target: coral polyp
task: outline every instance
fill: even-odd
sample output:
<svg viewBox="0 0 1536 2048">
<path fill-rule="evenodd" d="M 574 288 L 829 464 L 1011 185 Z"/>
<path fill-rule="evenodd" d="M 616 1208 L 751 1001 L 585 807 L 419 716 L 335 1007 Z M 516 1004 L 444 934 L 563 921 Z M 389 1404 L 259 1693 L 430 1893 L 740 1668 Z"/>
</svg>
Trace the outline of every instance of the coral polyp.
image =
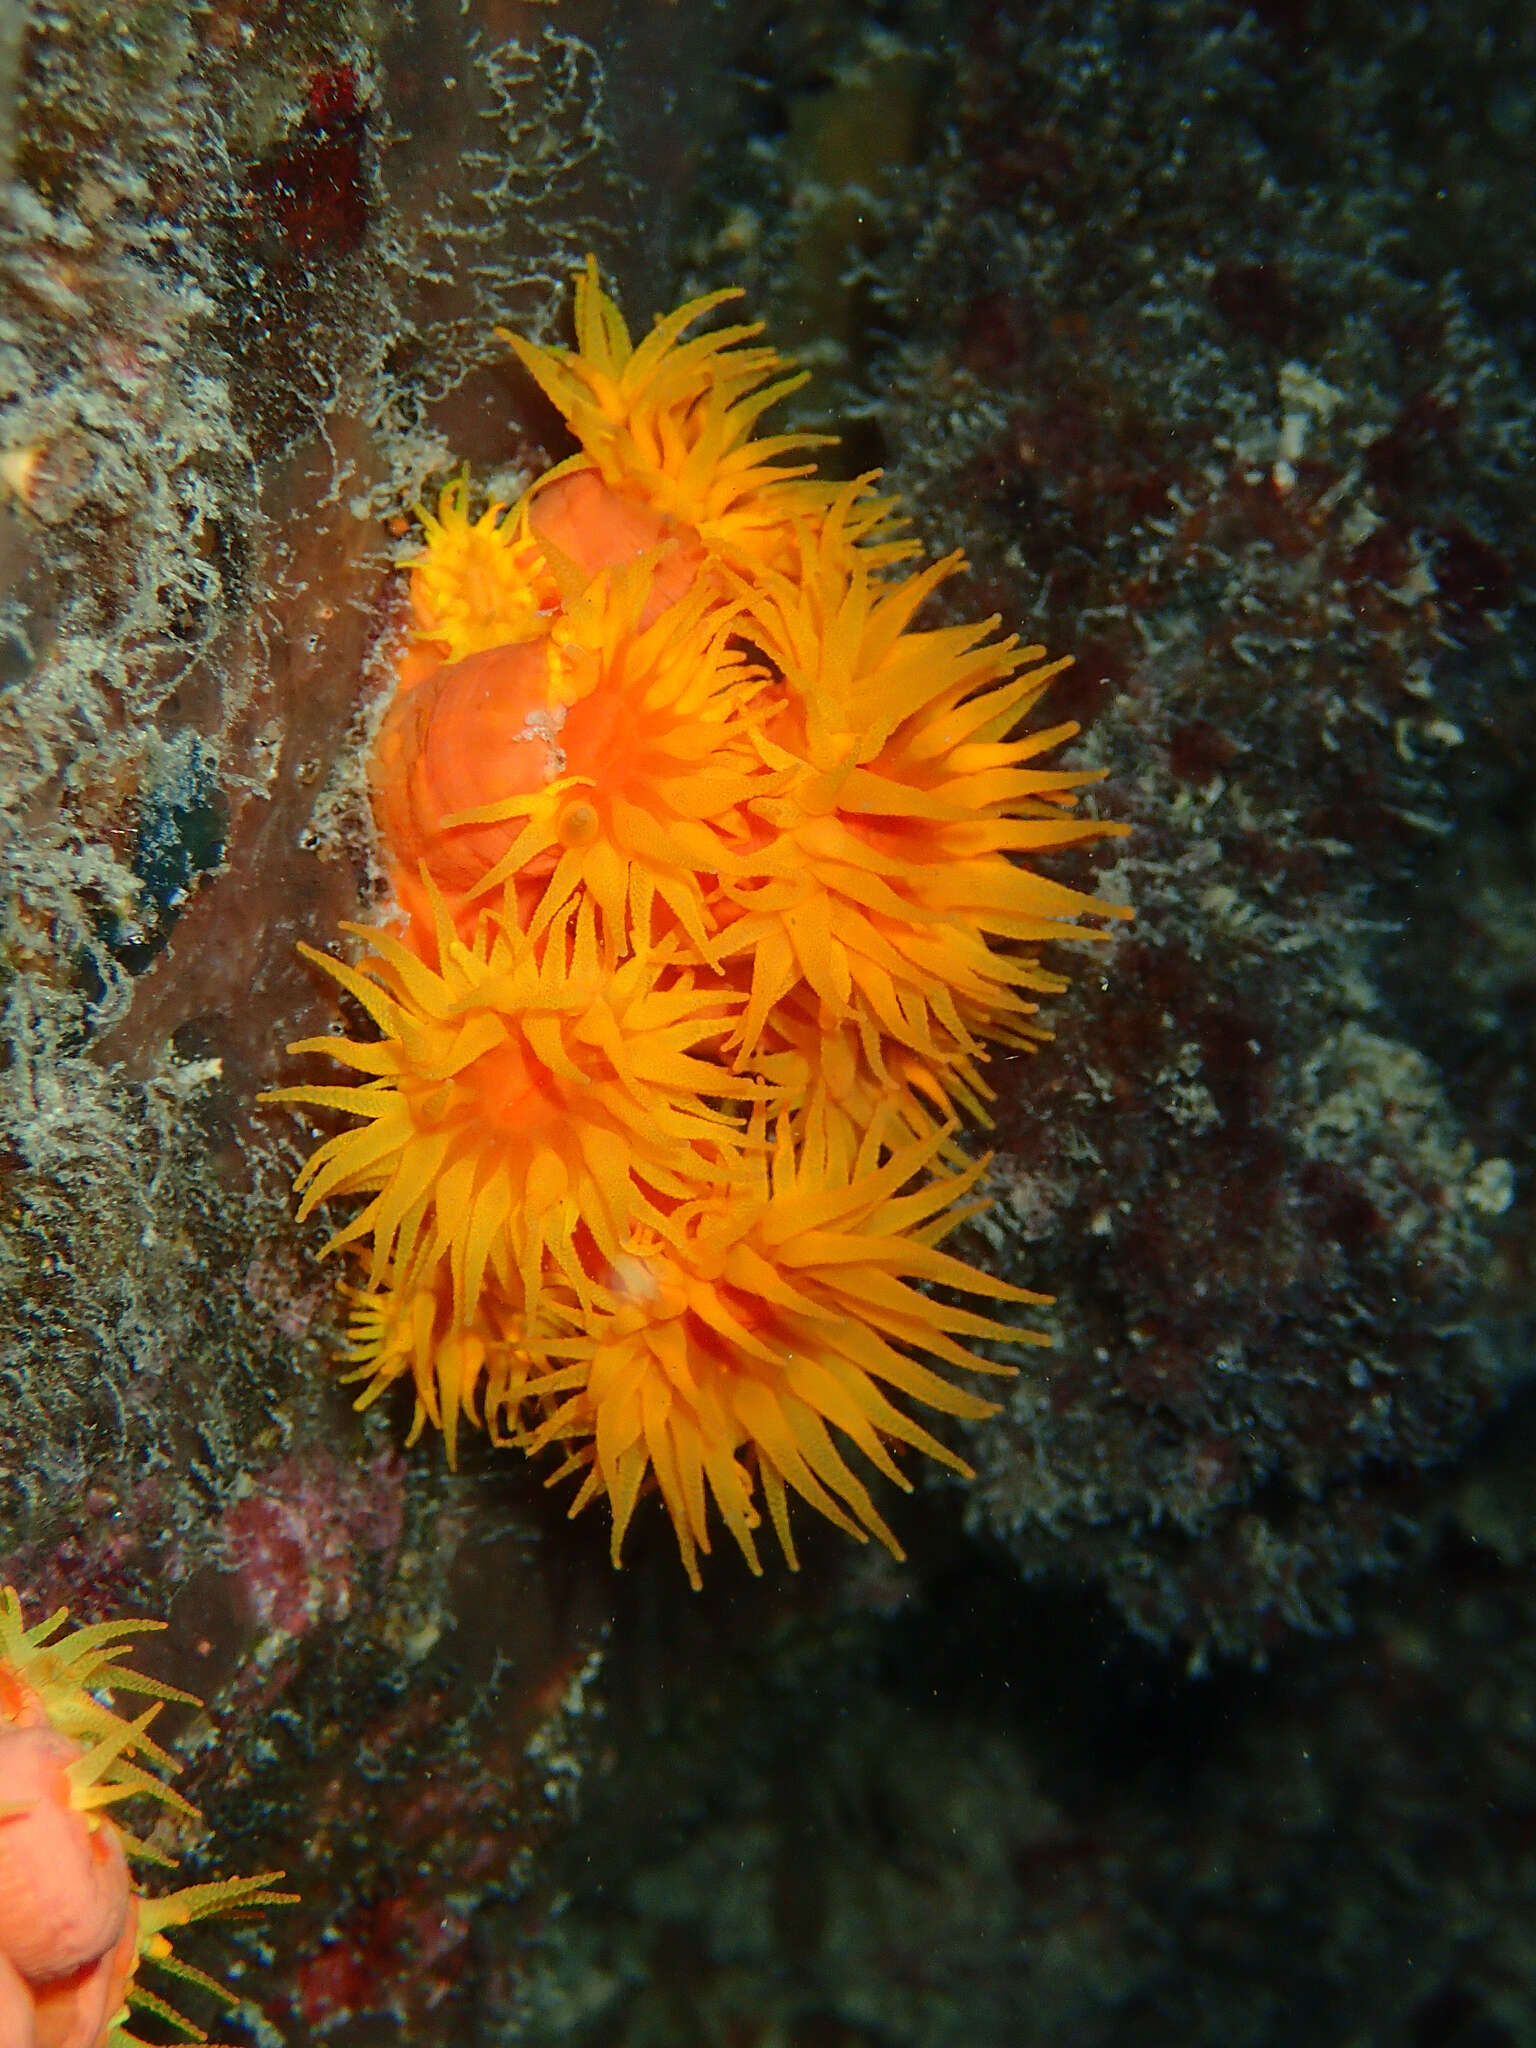
<svg viewBox="0 0 1536 2048">
<path fill-rule="evenodd" d="M 345 1288 L 350 1307 L 344 1383 L 364 1383 L 353 1405 L 360 1411 L 369 1407 L 399 1379 L 409 1374 L 415 1396 L 415 1410 L 407 1445 L 414 1444 L 428 1421 L 443 1435 L 450 1466 L 455 1463 L 460 1421 L 484 1428 L 494 1443 L 511 1444 L 517 1440 L 517 1421 L 536 1365 L 547 1392 L 553 1358 L 582 1355 L 582 1346 L 568 1334 L 581 1324 L 580 1304 L 556 1283 L 543 1285 L 537 1318 L 515 1308 L 494 1284 L 484 1286 L 474 1321 L 466 1324 L 455 1315 L 451 1268 L 441 1263 L 416 1284 L 370 1291 Z"/>
<path fill-rule="evenodd" d="M 424 509 L 419 514 L 426 544 L 412 581 L 416 628 L 422 640 L 433 643 L 440 659 L 455 663 L 472 654 L 537 637 L 559 600 L 559 591 L 525 517 L 506 519 L 506 505 L 494 501 L 476 518 L 470 519 L 468 479 L 461 478 L 442 489 L 435 514 Z"/>
<path fill-rule="evenodd" d="M 517 794 L 474 815 L 476 823 L 516 817 L 523 827 L 474 892 L 482 895 L 547 861 L 554 863 L 531 921 L 533 931 L 550 922 L 578 890 L 596 903 L 609 956 L 631 936 L 642 944 L 652 929 L 652 901 L 683 929 L 701 961 L 714 953 L 706 888 L 725 871 L 743 870 L 750 825 L 745 806 L 774 783 L 753 740 L 768 671 L 742 651 L 736 613 L 700 588 L 677 600 L 647 627 L 642 618 L 651 587 L 650 564 L 644 560 L 620 571 L 602 571 L 571 611 L 553 657 L 548 703 L 557 730 L 560 767 L 539 791 Z"/>
<path fill-rule="evenodd" d="M 1070 814 L 1071 793 L 1099 775 L 1027 766 L 1077 731 L 1074 726 L 1008 739 L 1067 661 L 1046 662 L 1043 649 L 990 637 L 996 621 L 915 631 L 911 621 L 930 594 L 962 565 L 953 555 L 913 576 L 881 579 L 844 544 L 841 499 L 818 540 L 807 542 L 798 580 L 775 576 L 749 606 L 759 642 L 785 681 L 779 717 L 763 736 L 764 757 L 783 777 L 782 792 L 756 801 L 752 810 L 772 831 L 749 882 L 722 885 L 741 915 L 728 933 L 727 950 L 751 962 L 751 997 L 735 1041 L 749 1058 L 778 1008 L 802 984 L 814 994 L 827 1027 L 852 1022 L 865 1046 L 900 1045 L 922 1060 L 942 1091 L 950 1075 L 965 1102 L 977 1093 L 976 1057 L 987 1039 L 1026 1044 L 1041 1035 L 1022 991 L 1053 992 L 1064 984 L 1024 949 L 1054 937 L 1087 936 L 1069 921 L 1116 910 L 1042 875 L 1012 856 L 1080 845 L 1121 828 Z"/>
<path fill-rule="evenodd" d="M 591 468 L 611 491 L 637 498 L 691 530 L 714 555 L 754 568 L 790 542 L 795 517 L 817 509 L 827 493 L 803 453 L 827 442 L 825 436 L 784 434 L 757 439 L 752 432 L 762 414 L 807 381 L 770 347 L 754 347 L 762 326 L 748 323 L 682 339 L 688 327 L 741 294 L 727 289 L 690 302 L 661 318 L 638 345 L 633 344 L 617 307 L 600 286 L 595 261 L 575 281 L 576 351 L 538 346 L 512 333 L 503 337 L 561 415 L 584 450 L 553 475 Z"/>
<path fill-rule="evenodd" d="M 374 957 L 356 969 L 317 953 L 309 955 L 363 1006 L 382 1034 L 374 1041 L 321 1037 L 293 1049 L 325 1055 L 370 1077 L 355 1086 L 305 1085 L 274 1092 L 271 1098 L 342 1111 L 360 1124 L 324 1142 L 303 1169 L 301 1215 L 341 1194 L 373 1196 L 331 1238 L 328 1250 L 370 1238 L 369 1287 L 414 1290 L 447 1268 L 456 1327 L 474 1326 L 487 1280 L 535 1316 L 547 1270 L 559 1273 L 584 1301 L 593 1294 L 584 1247 L 611 1261 L 640 1222 L 666 1230 L 668 1205 L 696 1191 L 736 1147 L 738 1128 L 712 1098 L 751 1097 L 757 1089 L 699 1056 L 699 1048 L 723 1036 L 736 1001 L 729 991 L 668 970 L 668 948 L 631 954 L 610 973 L 596 945 L 594 907 L 589 899 L 569 906 L 538 941 L 502 917 L 487 916 L 466 944 L 440 916 L 435 967 L 385 932 L 371 933 Z"/>
<path fill-rule="evenodd" d="M 984 1419 L 996 1406 L 935 1372 L 919 1354 L 975 1372 L 1013 1372 L 964 1348 L 956 1339 L 1043 1343 L 1046 1339 L 936 1298 L 925 1289 L 937 1286 L 1022 1305 L 1045 1302 L 937 1249 L 937 1241 L 960 1217 L 981 1165 L 957 1174 L 930 1173 L 940 1140 L 891 1143 L 877 1124 L 846 1174 L 837 1150 L 814 1128 L 797 1143 L 784 1118 L 769 1156 L 754 1146 L 740 1177 L 688 1206 L 669 1238 L 637 1233 L 610 1285 L 610 1306 L 590 1323 L 591 1360 L 584 1378 L 530 1435 L 531 1452 L 574 1439 L 579 1446 L 549 1482 L 585 1470 L 572 1514 L 601 1494 L 612 1502 L 615 1564 L 644 1480 L 655 1475 L 691 1582 L 699 1586 L 698 1553 L 708 1553 L 710 1499 L 755 1574 L 761 1569 L 754 1537 L 758 1485 L 786 1560 L 797 1564 L 787 1510 L 791 1492 L 861 1542 L 872 1534 L 899 1558 L 902 1550 L 833 1435 L 834 1429 L 889 1481 L 910 1488 L 888 1445 L 906 1446 L 968 1477 L 969 1467 L 890 1398 L 892 1393 L 951 1415 Z"/>
<path fill-rule="evenodd" d="M 1006 1317 L 948 1306 L 948 1290 L 985 1296 L 1005 1312 L 1042 1301 L 938 1250 L 985 1169 L 961 1151 L 960 1118 L 985 1119 L 989 1047 L 1039 1043 L 1038 1000 L 1064 983 L 1038 956 L 1043 943 L 1101 935 L 1083 920 L 1129 914 L 1041 871 L 1038 863 L 1124 829 L 1073 809 L 1097 771 L 1064 769 L 1051 758 L 1077 727 L 1026 725 L 1063 661 L 983 623 L 927 623 L 924 614 L 964 565 L 956 554 L 919 568 L 874 475 L 837 485 L 815 474 L 816 435 L 755 435 L 761 413 L 804 381 L 749 325 L 687 334 L 733 293 L 690 301 L 635 345 L 590 261 L 576 282 L 576 350 L 510 342 L 581 445 L 511 504 L 472 517 L 467 478 L 447 487 L 410 567 L 415 630 L 370 763 L 374 808 L 401 915 L 356 967 L 310 955 L 370 1016 L 378 1037 L 302 1042 L 366 1077 L 353 1086 L 296 1085 L 271 1096 L 353 1121 L 322 1141 L 300 1174 L 301 1211 L 351 1201 L 327 1248 L 364 1251 L 347 1360 L 365 1406 L 399 1379 L 414 1388 L 413 1442 L 430 1422 L 454 1457 L 465 1425 L 534 1453 L 562 1446 L 580 1506 L 610 1500 L 615 1563 L 642 1492 L 659 1491 L 694 1584 L 716 1512 L 755 1572 L 764 1511 L 791 1566 L 790 1494 L 857 1538 L 899 1546 L 843 1447 L 899 1486 L 903 1450 L 965 1470 L 903 1402 L 979 1419 L 991 1405 L 944 1373 L 1004 1369 L 964 1345 L 1044 1342 Z"/>
<path fill-rule="evenodd" d="M 234 2005 L 225 1987 L 176 1955 L 167 1932 L 218 1915 L 294 1902 L 294 1895 L 272 1890 L 282 1871 L 199 1884 L 154 1896 L 142 1892 L 130 1865 L 137 1860 L 164 1865 L 171 1859 L 128 1833 L 111 1813 L 131 1801 L 151 1800 L 194 1822 L 197 1812 L 164 1781 L 178 1766 L 149 1736 L 148 1727 L 165 1702 L 199 1706 L 195 1697 L 124 1665 L 131 1638 L 164 1626 L 153 1621 L 110 1621 L 62 1632 L 68 1616 L 64 1610 L 28 1627 L 15 1589 L 0 1590 L 0 2031 L 6 2041 L 66 2044 L 64 2048 L 147 2048 L 130 2024 L 130 2010 L 146 2012 L 196 2041 L 207 2038 L 139 1977 L 143 1963 Z M 130 1722 L 105 1702 L 119 1692 L 148 1698 L 152 1705 Z"/>
</svg>

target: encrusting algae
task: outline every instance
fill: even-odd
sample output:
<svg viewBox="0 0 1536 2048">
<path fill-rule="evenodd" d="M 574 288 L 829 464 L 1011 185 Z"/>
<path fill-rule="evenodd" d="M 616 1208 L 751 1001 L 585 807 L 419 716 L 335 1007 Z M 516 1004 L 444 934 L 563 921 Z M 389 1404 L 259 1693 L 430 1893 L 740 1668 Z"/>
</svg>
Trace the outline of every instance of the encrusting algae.
<svg viewBox="0 0 1536 2048">
<path fill-rule="evenodd" d="M 141 1980 L 142 1964 L 235 2005 L 225 1987 L 175 1954 L 167 1932 L 216 1915 L 293 1902 L 293 1896 L 270 1889 L 283 1872 L 199 1884 L 151 1897 L 140 1890 L 129 1863 L 169 1864 L 172 1859 L 127 1832 L 109 1813 L 124 1802 L 149 1799 L 192 1821 L 197 1812 L 163 1780 L 176 1764 L 149 1736 L 148 1727 L 165 1701 L 197 1706 L 195 1697 L 123 1665 L 130 1637 L 164 1626 L 148 1621 L 110 1621 L 63 1632 L 65 1611 L 26 1627 L 18 1595 L 9 1586 L 0 1591 L 0 2042 L 49 2044 L 49 2048 L 148 2048 L 130 2024 L 131 2009 L 152 2015 L 183 2038 L 205 2043 L 207 2036 Z M 103 1701 L 120 1692 L 150 1698 L 152 1706 L 129 1722 Z"/>
<path fill-rule="evenodd" d="M 558 1445 L 581 1482 L 572 1512 L 606 1495 L 616 1564 L 639 1495 L 659 1490 L 694 1586 L 715 1510 L 755 1572 L 762 1503 L 791 1566 L 790 1493 L 856 1537 L 899 1549 L 846 1451 L 904 1487 L 895 1446 L 967 1470 L 900 1402 L 976 1418 L 994 1409 L 929 1365 L 1006 1373 L 961 1342 L 1045 1343 L 1039 1334 L 949 1302 L 958 1293 L 1016 1306 L 1044 1302 L 941 1251 L 982 1173 L 955 1144 L 962 1115 L 985 1121 L 987 1046 L 1041 1042 L 1036 997 L 1064 986 L 1037 958 L 1042 941 L 1103 936 L 1078 920 L 1129 913 L 1036 873 L 1024 860 L 1123 830 L 1073 813 L 1076 790 L 1098 777 L 1049 765 L 1075 725 L 1018 731 L 1064 662 L 979 624 L 919 627 L 921 607 L 964 564 L 957 554 L 921 568 L 874 476 L 833 484 L 806 457 L 822 437 L 754 434 L 761 413 L 804 381 L 749 325 L 687 335 L 733 292 L 690 301 L 634 346 L 591 261 L 577 281 L 575 351 L 505 337 L 581 445 L 521 498 L 472 518 L 466 479 L 444 489 L 411 572 L 415 632 L 370 764 L 374 807 L 401 912 L 393 930 L 350 928 L 367 948 L 355 967 L 310 954 L 364 1009 L 378 1036 L 302 1042 L 363 1076 L 352 1085 L 284 1087 L 268 1097 L 350 1117 L 300 1173 L 303 1207 L 362 1197 L 326 1247 L 362 1256 L 347 1353 L 363 1407 L 403 1376 L 453 1458 L 463 1423 L 534 1454 Z"/>
</svg>

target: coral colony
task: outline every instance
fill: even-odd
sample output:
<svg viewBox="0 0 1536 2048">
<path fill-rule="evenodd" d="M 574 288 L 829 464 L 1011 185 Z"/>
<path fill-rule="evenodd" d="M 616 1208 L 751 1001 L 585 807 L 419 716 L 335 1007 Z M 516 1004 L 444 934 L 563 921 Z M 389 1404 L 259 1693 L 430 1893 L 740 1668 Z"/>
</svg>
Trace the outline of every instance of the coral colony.
<svg viewBox="0 0 1536 2048">
<path fill-rule="evenodd" d="M 607 1496 L 615 1563 L 640 1493 L 659 1490 L 695 1587 L 714 1507 L 755 1572 L 762 1502 L 791 1567 L 790 1493 L 855 1537 L 899 1548 L 847 1452 L 904 1488 L 898 1445 L 966 1471 L 906 1405 L 977 1418 L 993 1407 L 937 1368 L 1007 1372 L 967 1344 L 1046 1341 L 955 1298 L 1041 1302 L 939 1248 L 975 1204 L 979 1173 L 955 1142 L 962 1118 L 985 1121 L 987 1045 L 1040 1042 L 1036 997 L 1063 986 L 1035 951 L 1050 938 L 1101 936 L 1076 920 L 1127 914 L 1035 872 L 1018 857 L 1093 841 L 1122 828 L 1073 816 L 1074 791 L 1096 777 L 1050 765 L 1074 725 L 1018 730 L 1064 663 L 981 624 L 918 627 L 923 602 L 963 565 L 957 554 L 923 567 L 874 477 L 829 483 L 805 457 L 814 436 L 753 436 L 762 412 L 804 381 L 748 325 L 688 334 L 730 291 L 686 303 L 634 345 L 591 260 L 576 285 L 576 351 L 505 337 L 581 444 L 521 498 L 472 518 L 466 480 L 444 490 L 411 571 L 415 631 L 371 760 L 372 798 L 401 913 L 393 929 L 348 927 L 367 948 L 356 966 L 308 952 L 372 1020 L 374 1036 L 302 1041 L 360 1076 L 352 1085 L 284 1087 L 269 1097 L 348 1118 L 303 1167 L 301 1209 L 349 1204 L 326 1249 L 349 1251 L 350 1361 L 362 1408 L 407 1374 L 416 1395 L 412 1441 L 430 1420 L 452 1459 L 464 1424 L 530 1453 L 563 1452 L 552 1480 L 580 1478 L 572 1512 Z"/>
<path fill-rule="evenodd" d="M 282 1872 L 196 1885 L 151 1897 L 140 1890 L 131 1862 L 169 1864 L 172 1858 L 121 1828 L 108 1811 L 130 1801 L 152 1801 L 191 1821 L 197 1814 L 158 1774 L 175 1770 L 175 1763 L 147 1734 L 161 1702 L 198 1706 L 196 1698 L 124 1666 L 128 1638 L 162 1625 L 143 1621 L 107 1622 L 62 1633 L 64 1612 L 27 1628 L 16 1592 L 0 1591 L 0 2043 L 15 2048 L 144 2048 L 128 2022 L 131 2007 L 160 2019 L 185 2038 L 206 2038 L 140 1977 L 141 1964 L 235 2003 L 218 1983 L 175 1955 L 166 1932 L 216 1914 L 291 1902 L 291 1896 L 269 1889 Z M 102 1700 L 118 1692 L 147 1696 L 155 1703 L 133 1721 L 122 1720 Z"/>
</svg>

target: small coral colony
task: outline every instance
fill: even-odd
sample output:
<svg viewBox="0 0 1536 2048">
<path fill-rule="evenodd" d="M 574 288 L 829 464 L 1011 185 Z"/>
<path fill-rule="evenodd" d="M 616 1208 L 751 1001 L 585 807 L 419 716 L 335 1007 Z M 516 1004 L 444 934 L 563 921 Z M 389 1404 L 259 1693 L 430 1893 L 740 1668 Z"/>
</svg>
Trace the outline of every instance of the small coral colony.
<svg viewBox="0 0 1536 2048">
<path fill-rule="evenodd" d="M 966 1470 L 906 1404 L 977 1418 L 993 1407 L 941 1370 L 1008 1371 L 967 1346 L 1045 1341 L 956 1298 L 1041 1302 L 939 1248 L 973 1201 L 980 1171 L 955 1142 L 962 1119 L 985 1120 L 987 1046 L 1040 1041 L 1035 996 L 1062 987 L 1035 952 L 1086 914 L 1125 914 L 1032 870 L 1021 856 L 1075 846 L 1121 828 L 1073 816 L 1074 791 L 1095 776 L 1050 765 L 1074 725 L 1018 730 L 1064 663 L 981 624 L 918 625 L 926 600 L 963 565 L 958 554 L 925 566 L 873 477 L 830 483 L 805 456 L 820 437 L 754 434 L 762 413 L 802 382 L 750 325 L 688 333 L 729 291 L 684 304 L 635 346 L 590 260 L 575 290 L 576 350 L 506 339 L 580 444 L 517 501 L 472 516 L 466 480 L 444 490 L 410 571 L 414 631 L 371 757 L 371 793 L 399 913 L 387 928 L 348 927 L 366 948 L 356 966 L 305 949 L 371 1021 L 371 1034 L 303 1041 L 359 1076 L 351 1085 L 285 1087 L 271 1097 L 347 1119 L 301 1170 L 302 1208 L 348 1203 L 328 1248 L 350 1252 L 350 1371 L 364 1407 L 407 1374 L 415 1392 L 414 1440 L 430 1420 L 453 1459 L 463 1424 L 531 1453 L 562 1452 L 551 1481 L 579 1477 L 572 1513 L 606 1495 L 615 1563 L 641 1492 L 658 1489 L 695 1587 L 714 1508 L 755 1572 L 762 1505 L 791 1566 L 790 1493 L 855 1537 L 898 1547 L 848 1454 L 904 1487 L 900 1447 Z"/>
<path fill-rule="evenodd" d="M 182 2037 L 207 2038 L 139 1976 L 142 1963 L 234 2003 L 220 1985 L 175 1954 L 167 1932 L 215 1914 L 292 1902 L 291 1896 L 268 1888 L 279 1873 L 198 1884 L 150 1898 L 140 1892 L 130 1863 L 170 1864 L 172 1858 L 126 1831 L 110 1814 L 124 1802 L 158 1802 L 167 1813 L 195 1822 L 196 1811 L 163 1780 L 175 1763 L 147 1734 L 162 1702 L 197 1706 L 197 1700 L 123 1664 L 129 1638 L 159 1625 L 147 1622 L 107 1622 L 61 1634 L 63 1613 L 27 1628 L 14 1590 L 0 1591 L 0 2042 L 7 2048 L 145 2048 L 128 2024 L 130 2006 L 156 2017 Z M 118 1692 L 150 1697 L 150 1708 L 131 1722 L 120 1718 L 104 1701 Z"/>
</svg>

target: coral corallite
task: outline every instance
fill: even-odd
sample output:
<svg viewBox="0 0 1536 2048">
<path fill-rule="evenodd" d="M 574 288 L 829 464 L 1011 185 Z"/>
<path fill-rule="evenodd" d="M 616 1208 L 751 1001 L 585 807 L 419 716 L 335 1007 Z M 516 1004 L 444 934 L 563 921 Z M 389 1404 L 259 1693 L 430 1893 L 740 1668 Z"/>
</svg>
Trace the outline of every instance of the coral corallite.
<svg viewBox="0 0 1536 2048">
<path fill-rule="evenodd" d="M 369 949 L 356 967 L 311 953 L 372 1020 L 377 1036 L 303 1041 L 364 1077 L 349 1087 L 306 1082 L 270 1096 L 352 1121 L 322 1140 L 301 1173 L 302 1209 L 353 1199 L 327 1246 L 354 1258 L 348 1358 L 363 1407 L 403 1376 L 415 1389 L 413 1439 L 430 1420 L 454 1457 L 461 1424 L 536 1454 L 558 1445 L 581 1482 L 572 1511 L 608 1499 L 615 1562 L 641 1493 L 659 1491 L 693 1583 L 716 1511 L 755 1572 L 761 1502 L 791 1566 L 790 1494 L 854 1536 L 898 1547 L 848 1452 L 902 1487 L 904 1451 L 967 1469 L 903 1404 L 980 1417 L 991 1405 L 938 1370 L 1011 1372 L 966 1346 L 1045 1342 L 1002 1316 L 949 1305 L 967 1292 L 1009 1309 L 1040 1301 L 937 1248 L 967 1214 L 982 1170 L 958 1149 L 961 1116 L 985 1120 L 988 1046 L 1041 1043 L 1036 998 L 1063 985 L 1037 954 L 1044 941 L 1102 937 L 1084 918 L 1129 915 L 1029 865 L 1124 829 L 1076 814 L 1077 790 L 1098 777 L 1051 763 L 1074 725 L 1019 730 L 1063 663 L 984 624 L 918 622 L 961 558 L 921 566 L 873 476 L 832 484 L 806 459 L 818 437 L 754 435 L 761 412 L 802 382 L 751 326 L 688 334 L 729 292 L 681 306 L 635 346 L 591 263 L 577 281 L 575 351 L 506 338 L 580 444 L 517 501 L 473 515 L 467 477 L 444 489 L 410 570 L 415 629 L 370 762 L 374 812 L 399 907 L 395 929 L 357 931 Z"/>
<path fill-rule="evenodd" d="M 107 1622 L 61 1634 L 64 1612 L 27 1628 L 15 1590 L 0 1591 L 0 2048 L 137 2048 L 128 2010 L 138 2007 L 196 2041 L 207 2038 L 140 1980 L 141 1963 L 234 2003 L 221 1985 L 175 1955 L 166 1932 L 210 1916 L 293 1901 L 270 1887 L 282 1872 L 196 1885 L 153 1897 L 140 1892 L 130 1868 L 131 1860 L 171 1861 L 124 1831 L 108 1816 L 110 1807 L 147 1798 L 191 1820 L 196 1812 L 163 1781 L 176 1764 L 146 1733 L 162 1702 L 197 1705 L 195 1698 L 123 1665 L 129 1637 L 162 1626 L 151 1622 Z M 102 1699 L 117 1692 L 147 1696 L 155 1703 L 133 1721 L 122 1720 Z"/>
</svg>

